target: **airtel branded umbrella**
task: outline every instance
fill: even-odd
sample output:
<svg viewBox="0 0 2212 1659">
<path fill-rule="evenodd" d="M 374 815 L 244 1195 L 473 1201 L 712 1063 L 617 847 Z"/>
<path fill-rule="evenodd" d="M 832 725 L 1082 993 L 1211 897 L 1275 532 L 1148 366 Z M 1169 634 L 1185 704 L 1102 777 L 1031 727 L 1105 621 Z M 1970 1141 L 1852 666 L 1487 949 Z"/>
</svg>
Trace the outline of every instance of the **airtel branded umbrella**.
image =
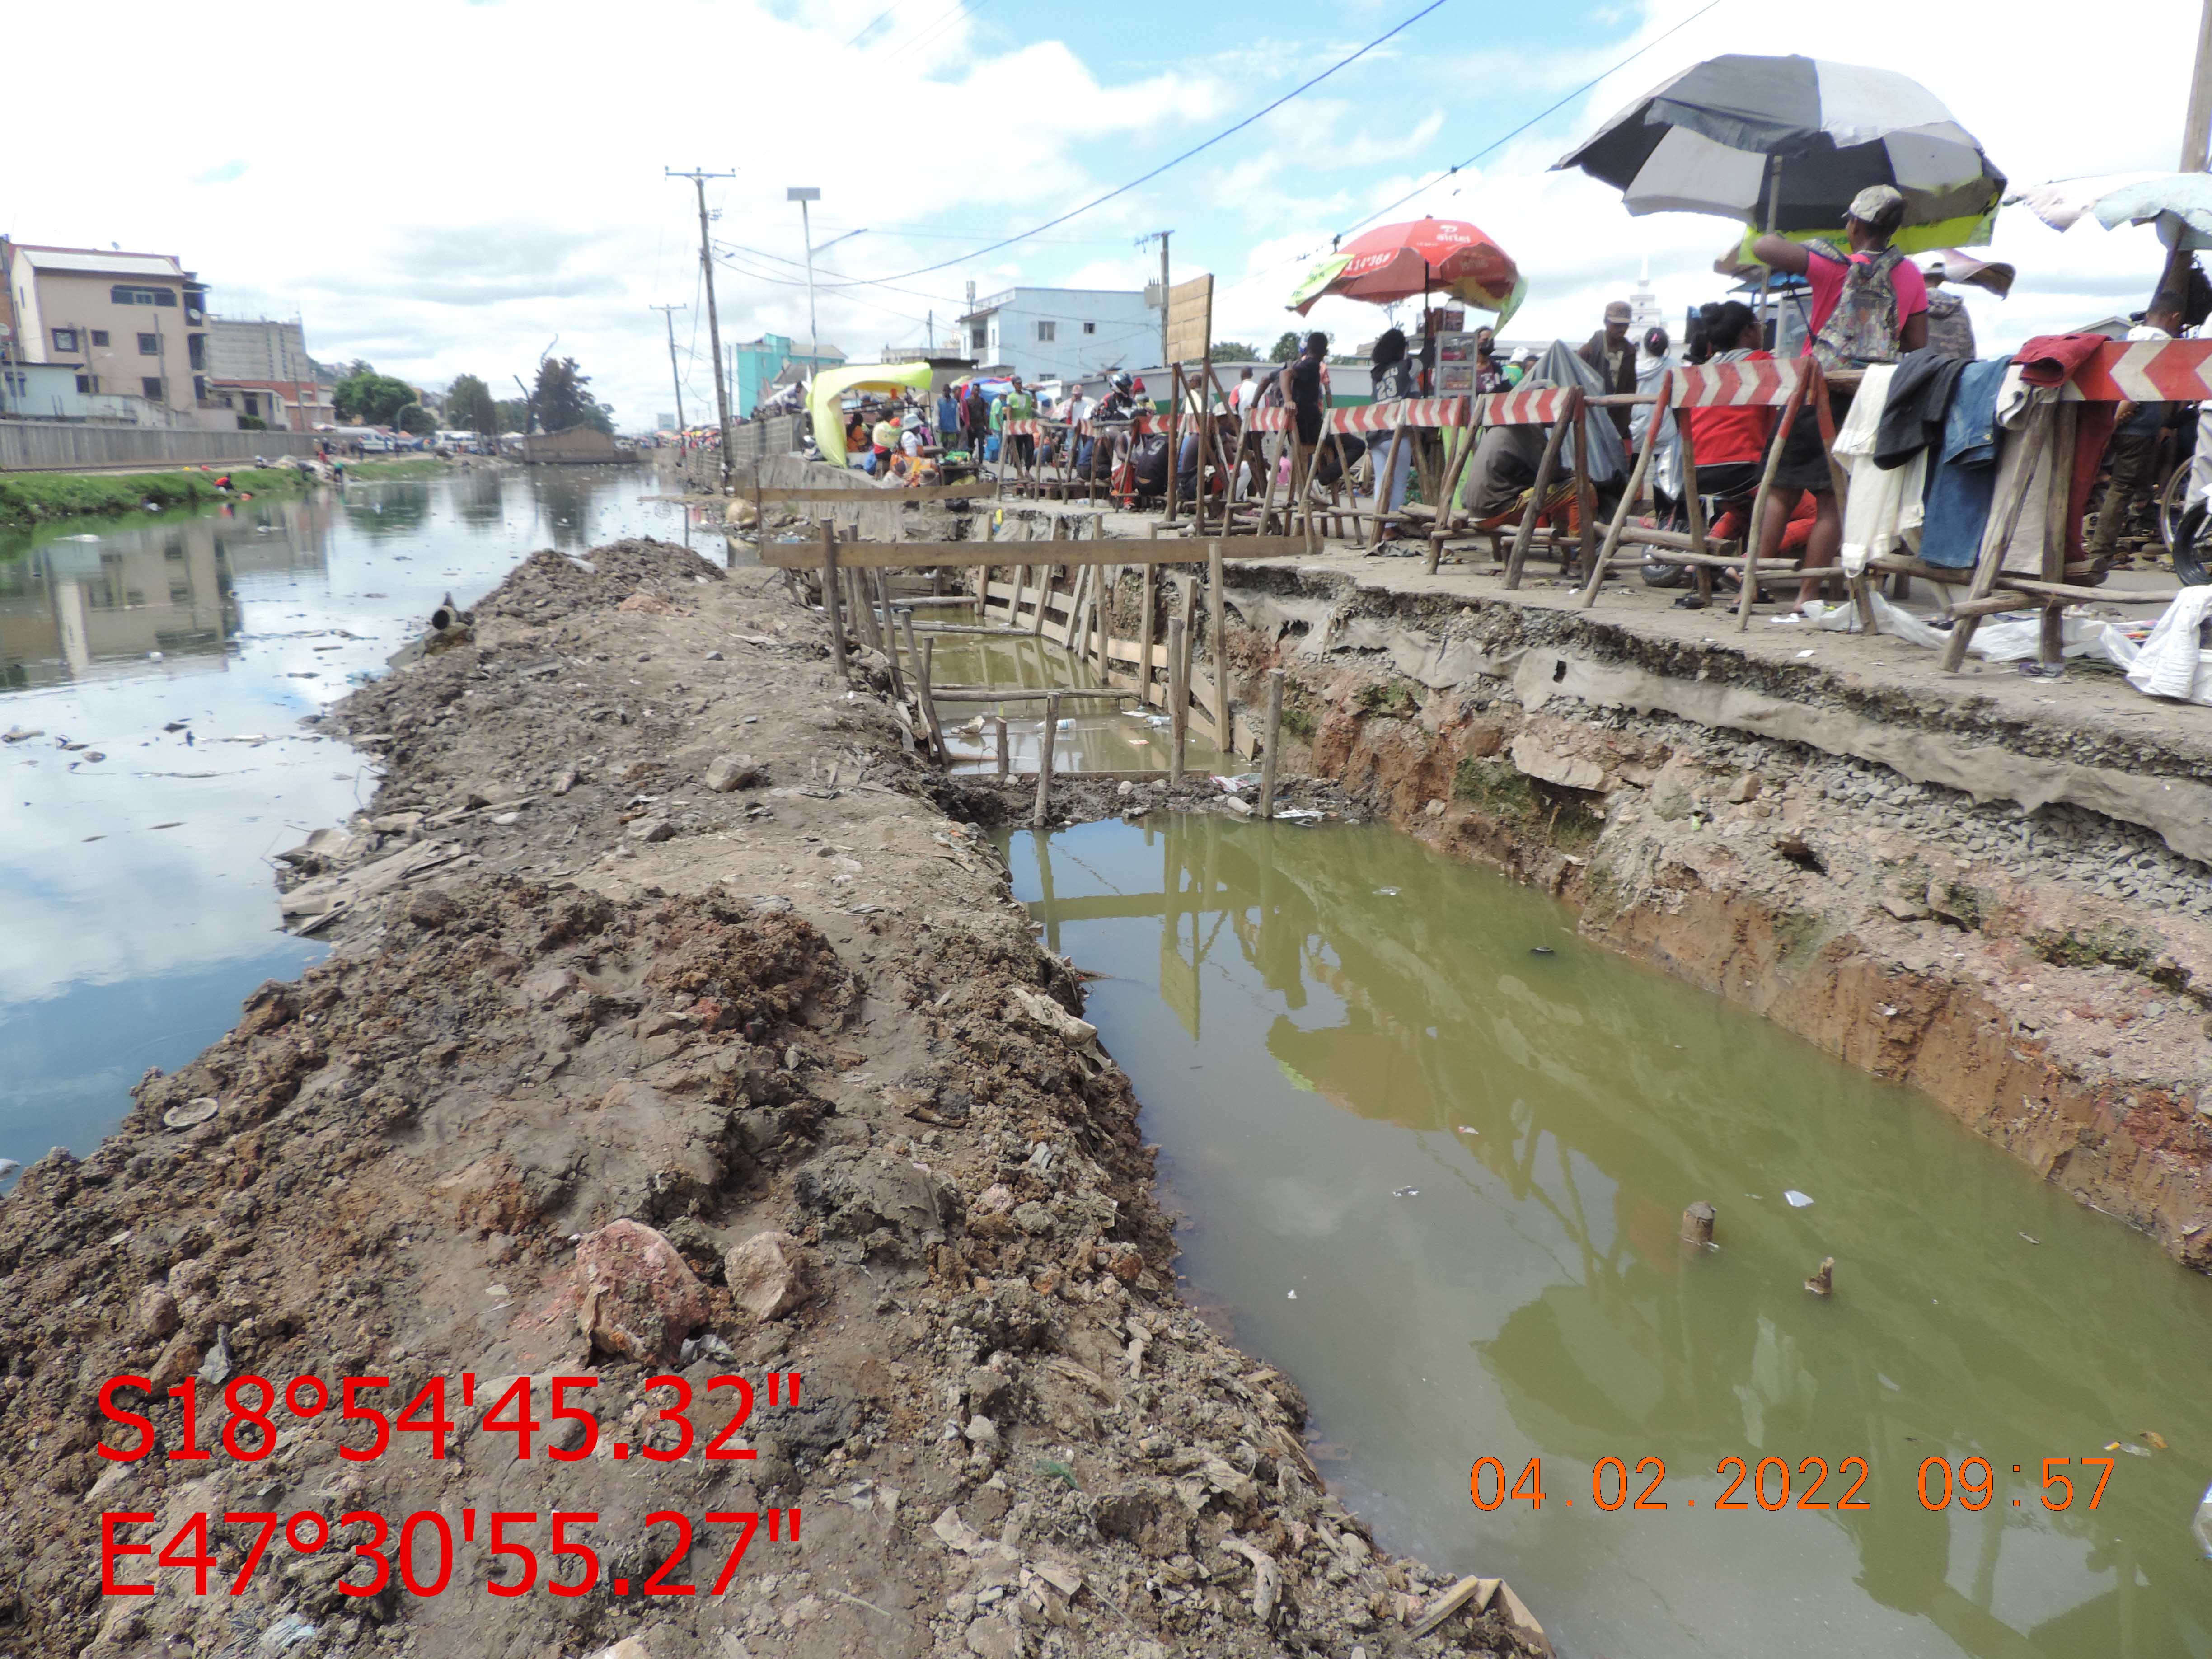
<svg viewBox="0 0 2212 1659">
<path fill-rule="evenodd" d="M 2005 181 L 1976 140 L 1925 87 L 1895 71 L 1803 58 L 1727 55 L 1695 64 L 1644 96 L 1554 166 L 1577 168 L 1621 190 L 1631 214 L 1681 211 L 1714 214 L 1784 234 L 1838 230 L 1853 196 L 1871 185 L 1893 185 L 1906 199 L 1904 227 L 1892 240 L 1904 252 L 1987 244 Z"/>
<path fill-rule="evenodd" d="M 1382 304 L 1440 291 L 1475 307 L 1497 313 L 1502 327 L 1525 297 L 1525 284 L 1512 258 L 1481 229 L 1465 222 L 1426 218 L 1369 230 L 1310 268 L 1291 295 L 1289 307 L 1304 315 L 1322 297 L 1335 295 Z"/>
</svg>

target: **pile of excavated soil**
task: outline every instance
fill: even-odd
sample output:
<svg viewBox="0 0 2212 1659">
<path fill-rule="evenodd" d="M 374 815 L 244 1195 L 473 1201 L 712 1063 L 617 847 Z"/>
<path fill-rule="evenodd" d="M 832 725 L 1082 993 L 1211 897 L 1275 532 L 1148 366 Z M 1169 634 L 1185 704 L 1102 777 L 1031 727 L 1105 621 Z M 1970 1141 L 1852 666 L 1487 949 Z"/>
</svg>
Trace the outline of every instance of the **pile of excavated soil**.
<svg viewBox="0 0 2212 1659">
<path fill-rule="evenodd" d="M 1077 976 L 1040 947 L 988 843 L 941 811 L 882 701 L 831 682 L 818 624 L 766 573 L 722 574 L 680 548 L 625 542 L 578 562 L 539 553 L 477 608 L 468 630 L 342 704 L 332 722 L 380 750 L 389 769 L 375 805 L 307 866 L 336 952 L 295 984 L 264 986 L 233 1032 L 174 1076 L 149 1075 L 126 1124 L 90 1158 L 51 1155 L 0 1206 L 0 1650 L 21 1655 L 813 1656 L 1516 1653 L 1529 1650 L 1503 1591 L 1413 1635 L 1446 1585 L 1415 1562 L 1387 1559 L 1322 1484 L 1301 1441 L 1306 1408 L 1293 1382 L 1234 1352 L 1180 1302 L 1130 1085 L 1081 1018 Z M 453 1425 L 442 1459 L 414 1431 L 365 1462 L 368 1425 L 276 1407 L 274 1453 L 257 1461 L 103 1460 L 136 1436 L 100 1413 L 105 1380 L 143 1376 L 161 1448 L 182 1443 L 182 1407 L 165 1390 L 199 1378 L 199 1443 L 216 1444 L 233 1378 L 388 1377 L 362 1399 L 392 1417 L 441 1376 Z M 154 1515 L 119 1537 L 161 1547 L 195 1513 L 309 1511 L 332 1528 L 319 1552 L 272 1546 L 242 1595 L 228 1594 L 258 1529 L 217 1519 L 205 1594 L 189 1567 L 126 1559 L 116 1576 L 157 1594 L 102 1599 L 102 1511 Z M 355 1512 L 443 1514 L 455 1541 L 448 1586 L 354 1596 L 376 1528 Z M 544 1431 L 526 1462 L 491 1407 L 521 1377 L 542 1424 L 555 1376 L 594 1376 L 595 1446 L 573 1424 Z M 704 1455 L 732 1408 L 713 1378 L 799 1375 L 799 1404 L 757 1394 L 738 1462 Z M 756 1540 L 724 1595 L 709 1593 L 733 1535 L 706 1514 L 799 1510 L 800 1539 Z M 556 1597 L 580 1566 L 546 1555 L 551 1511 L 595 1511 L 596 1588 Z M 508 1532 L 541 1553 L 537 1588 L 495 1597 L 519 1570 L 487 1552 L 491 1510 L 536 1515 Z M 697 1595 L 635 1594 L 677 1542 L 664 1510 L 689 1518 L 696 1546 L 667 1572 Z M 675 1392 L 662 1374 L 690 1386 L 693 1443 L 659 1415 Z M 422 866 L 384 862 L 434 840 L 448 849 Z"/>
</svg>

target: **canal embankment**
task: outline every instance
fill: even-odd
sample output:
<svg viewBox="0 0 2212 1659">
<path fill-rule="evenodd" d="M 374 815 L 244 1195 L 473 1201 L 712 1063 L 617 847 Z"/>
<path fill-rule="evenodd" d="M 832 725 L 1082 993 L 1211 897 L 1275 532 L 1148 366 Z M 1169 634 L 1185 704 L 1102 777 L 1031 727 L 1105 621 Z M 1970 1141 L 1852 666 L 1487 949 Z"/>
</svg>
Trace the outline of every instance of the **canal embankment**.
<svg viewBox="0 0 2212 1659">
<path fill-rule="evenodd" d="M 2001 665 L 1948 679 L 1910 645 L 1762 624 L 1747 635 L 1651 595 L 1613 595 L 1586 613 L 1569 589 L 1483 593 L 1403 561 L 1332 556 L 1231 566 L 1225 637 L 1237 702 L 1255 708 L 1267 669 L 1288 671 L 1284 767 L 1334 781 L 1433 847 L 1499 867 L 1580 906 L 1583 933 L 1758 1012 L 1875 1075 L 1911 1084 L 2080 1200 L 2127 1220 L 2191 1267 L 2212 1267 L 2212 738 L 2201 709 L 2142 698 L 2115 677 L 2079 669 L 2060 684 L 2023 678 Z"/>
<path fill-rule="evenodd" d="M 298 494 L 326 481 L 309 462 L 288 465 L 191 468 L 143 472 L 47 472 L 0 475 L 0 531 L 22 530 L 77 518 L 95 519 L 177 511 L 253 496 Z M 431 458 L 406 460 L 348 463 L 349 476 L 365 480 L 441 473 L 452 470 L 452 464 Z M 231 480 L 229 490 L 218 489 L 216 480 L 225 476 Z"/>
<path fill-rule="evenodd" d="M 1129 1655 L 1521 1651 L 1510 1593 L 1486 1582 L 1471 1601 L 1419 1563 L 1386 1555 L 1318 1475 L 1296 1382 L 1229 1347 L 1176 1293 L 1173 1244 L 1127 1076 L 1097 1042 L 1073 968 L 1042 948 L 984 835 L 936 805 L 962 791 L 914 757 L 871 658 L 854 688 L 833 680 L 819 624 L 769 572 L 722 569 L 667 544 L 633 542 L 530 558 L 439 643 L 314 723 L 382 761 L 374 799 L 292 860 L 286 909 L 333 945 L 327 960 L 252 994 L 237 1028 L 187 1066 L 145 1077 L 125 1124 L 90 1156 L 49 1155 L 0 1204 L 0 1537 L 17 1566 L 0 1620 L 0 1650 L 27 1654 L 234 1641 L 313 1625 L 333 1653 L 594 1652 L 633 1635 L 649 1650 L 1020 1654 L 1057 1630 L 1087 1650 Z M 753 1462 L 622 1462 L 609 1441 L 577 1462 L 519 1461 L 475 1395 L 451 1463 L 412 1437 L 370 1462 L 338 1461 L 352 1433 L 329 1414 L 286 1428 L 273 1457 L 255 1463 L 102 1460 L 101 1381 L 135 1373 L 163 1390 L 187 1377 L 389 1376 L 394 1411 L 432 1377 L 597 1375 L 596 1416 L 660 1451 L 651 1376 L 802 1372 L 805 1402 L 759 1412 Z M 609 1569 L 589 1595 L 486 1599 L 481 1545 L 456 1545 L 467 1595 L 342 1596 L 345 1554 L 291 1562 L 234 1599 L 168 1566 L 149 1600 L 100 1598 L 100 1512 L 145 1512 L 165 1539 L 191 1514 L 247 1504 L 285 1513 L 468 1507 L 596 1510 Z M 650 1515 L 672 1504 L 689 1511 L 803 1508 L 805 1542 L 756 1551 L 732 1595 L 665 1601 L 612 1595 L 608 1579 L 659 1559 Z M 222 1565 L 251 1540 L 216 1529 Z M 173 1443 L 179 1407 L 149 1409 Z"/>
</svg>

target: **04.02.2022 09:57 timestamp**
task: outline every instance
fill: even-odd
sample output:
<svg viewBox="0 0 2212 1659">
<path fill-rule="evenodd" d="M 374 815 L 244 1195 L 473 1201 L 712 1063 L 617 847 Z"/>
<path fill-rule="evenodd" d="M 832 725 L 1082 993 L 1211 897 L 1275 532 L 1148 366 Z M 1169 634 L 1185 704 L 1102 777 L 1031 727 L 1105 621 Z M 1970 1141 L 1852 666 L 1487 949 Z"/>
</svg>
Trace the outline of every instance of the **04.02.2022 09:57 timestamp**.
<svg viewBox="0 0 2212 1659">
<path fill-rule="evenodd" d="M 1714 1474 L 1728 1486 L 1705 1507 L 1724 1511 L 1859 1510 L 1874 1507 L 1861 1493 L 1870 1471 L 1864 1457 L 1846 1456 L 1832 1469 L 1825 1458 L 1806 1457 L 1794 1465 L 1781 1457 L 1751 1459 L 1733 1456 L 1721 1459 Z M 2092 1511 L 2100 1504 L 2116 1461 L 2111 1457 L 2046 1458 L 2035 1471 L 2014 1464 L 2010 1473 L 2023 1479 L 2022 1494 L 2005 1500 L 2014 1509 L 2035 1504 L 2055 1512 L 2072 1508 L 2080 1495 Z M 1978 1455 L 1955 1460 L 1938 1455 L 1922 1460 L 1917 1474 L 1917 1497 L 1924 1510 L 1984 1510 L 2000 1499 L 1997 1470 L 1987 1459 Z M 1662 1493 L 1668 1470 L 1663 1459 L 1646 1455 L 1631 1468 L 1621 1457 L 1601 1457 L 1590 1470 L 1589 1505 L 1604 1512 L 1663 1510 L 1674 1506 Z M 1574 1498 L 1545 1491 L 1540 1458 L 1531 1457 L 1510 1483 L 1504 1463 L 1496 1457 L 1482 1457 L 1471 1465 L 1468 1492 L 1474 1508 L 1491 1512 L 1516 1500 L 1538 1511 L 1547 1500 L 1573 1508 Z M 1696 1498 L 1680 1499 L 1680 1508 L 1697 1509 Z"/>
</svg>

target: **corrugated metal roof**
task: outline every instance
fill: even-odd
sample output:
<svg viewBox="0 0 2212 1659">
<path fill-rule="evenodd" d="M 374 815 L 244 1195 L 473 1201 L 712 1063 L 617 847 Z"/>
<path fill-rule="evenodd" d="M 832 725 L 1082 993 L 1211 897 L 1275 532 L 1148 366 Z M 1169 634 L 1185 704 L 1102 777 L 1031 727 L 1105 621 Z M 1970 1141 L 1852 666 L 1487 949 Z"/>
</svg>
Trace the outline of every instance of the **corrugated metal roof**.
<svg viewBox="0 0 2212 1659">
<path fill-rule="evenodd" d="M 182 278 L 184 272 L 173 257 L 27 246 L 18 244 L 16 248 L 35 269 L 87 274 Z"/>
</svg>

